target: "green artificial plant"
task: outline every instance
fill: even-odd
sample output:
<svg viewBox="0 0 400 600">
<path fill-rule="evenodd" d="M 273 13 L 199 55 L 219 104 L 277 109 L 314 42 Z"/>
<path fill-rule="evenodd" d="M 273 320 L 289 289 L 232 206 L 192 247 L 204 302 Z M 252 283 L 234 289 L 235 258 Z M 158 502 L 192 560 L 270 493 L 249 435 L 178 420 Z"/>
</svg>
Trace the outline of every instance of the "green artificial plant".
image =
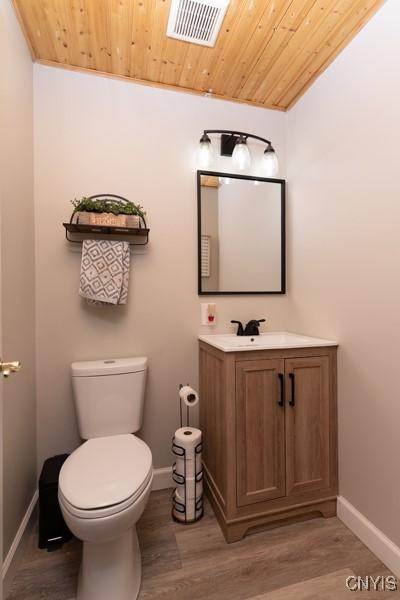
<svg viewBox="0 0 400 600">
<path fill-rule="evenodd" d="M 80 200 L 76 199 L 72 200 L 71 202 L 74 207 L 74 213 L 79 212 L 107 213 L 111 213 L 115 215 L 123 214 L 124 215 L 136 215 L 144 219 L 146 213 L 143 209 L 143 207 L 130 201 L 124 203 L 112 200 L 113 199 L 101 199 L 82 197 Z"/>
</svg>

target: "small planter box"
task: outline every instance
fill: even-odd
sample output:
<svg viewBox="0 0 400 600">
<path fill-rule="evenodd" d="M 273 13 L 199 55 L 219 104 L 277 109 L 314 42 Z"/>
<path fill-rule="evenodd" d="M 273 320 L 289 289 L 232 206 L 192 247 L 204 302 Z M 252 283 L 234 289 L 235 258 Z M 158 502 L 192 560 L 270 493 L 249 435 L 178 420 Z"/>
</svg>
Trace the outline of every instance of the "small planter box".
<svg viewBox="0 0 400 600">
<path fill-rule="evenodd" d="M 88 213 L 90 216 L 90 224 L 93 225 L 107 226 L 118 227 L 126 227 L 126 215 L 115 215 L 112 213 Z"/>
<path fill-rule="evenodd" d="M 115 215 L 112 213 L 100 213 L 80 212 L 75 213 L 74 222 L 83 225 L 93 225 L 117 227 L 140 228 L 140 217 L 136 215 Z"/>
<path fill-rule="evenodd" d="M 137 215 L 127 215 L 126 218 L 126 227 L 131 228 L 140 228 L 140 217 Z"/>
<path fill-rule="evenodd" d="M 78 224 L 89 225 L 90 223 L 90 213 L 84 212 L 76 212 L 73 218 L 73 222 Z"/>
</svg>

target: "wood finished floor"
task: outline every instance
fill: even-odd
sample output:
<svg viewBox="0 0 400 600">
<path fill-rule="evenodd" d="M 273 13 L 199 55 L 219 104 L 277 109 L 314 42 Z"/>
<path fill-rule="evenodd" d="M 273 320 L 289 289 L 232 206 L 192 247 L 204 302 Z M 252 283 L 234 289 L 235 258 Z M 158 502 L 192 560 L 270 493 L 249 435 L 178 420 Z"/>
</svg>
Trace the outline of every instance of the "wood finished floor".
<svg viewBox="0 0 400 600">
<path fill-rule="evenodd" d="M 210 507 L 207 504 L 204 518 L 196 524 L 185 526 L 174 523 L 170 516 L 170 490 L 152 492 L 146 510 L 137 527 L 142 550 L 143 576 L 140 600 L 342 600 L 354 598 L 354 593 L 346 589 L 345 580 L 350 575 L 388 575 L 389 571 L 381 563 L 337 518 L 327 519 L 321 518 L 284 525 L 254 534 L 235 544 L 226 544 Z M 81 544 L 75 540 L 65 545 L 63 549 L 52 553 L 37 549 L 37 533 L 35 529 L 28 539 L 25 551 L 7 600 L 72 600 L 74 596 L 81 551 Z M 362 600 L 400 600 L 400 592 L 364 592 L 357 596 Z"/>
</svg>

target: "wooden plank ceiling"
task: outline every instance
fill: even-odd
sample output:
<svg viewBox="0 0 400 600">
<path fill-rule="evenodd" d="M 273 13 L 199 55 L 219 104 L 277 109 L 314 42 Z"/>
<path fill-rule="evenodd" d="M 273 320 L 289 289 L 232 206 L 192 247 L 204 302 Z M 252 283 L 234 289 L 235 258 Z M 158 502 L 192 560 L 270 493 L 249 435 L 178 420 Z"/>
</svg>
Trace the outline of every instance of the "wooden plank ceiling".
<svg viewBox="0 0 400 600">
<path fill-rule="evenodd" d="M 39 62 L 71 68 L 87 69 L 105 74 L 128 78 L 143 83 L 162 86 L 234 100 L 268 108 L 283 110 L 290 108 L 364 25 L 385 0 L 231 0 L 215 47 L 210 48 L 168 38 L 166 32 L 171 0 L 13 0 L 34 58 Z"/>
</svg>

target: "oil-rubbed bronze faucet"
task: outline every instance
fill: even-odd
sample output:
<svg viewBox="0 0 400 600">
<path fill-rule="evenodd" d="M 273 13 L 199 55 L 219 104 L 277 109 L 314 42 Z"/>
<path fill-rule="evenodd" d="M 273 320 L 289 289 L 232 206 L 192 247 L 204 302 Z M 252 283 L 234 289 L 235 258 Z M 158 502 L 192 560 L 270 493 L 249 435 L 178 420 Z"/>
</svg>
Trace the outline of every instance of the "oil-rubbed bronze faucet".
<svg viewBox="0 0 400 600">
<path fill-rule="evenodd" d="M 235 335 L 239 336 L 243 336 L 244 334 L 243 324 L 239 321 L 235 320 L 231 320 L 232 325 L 233 324 L 237 324 L 238 325 L 237 334 Z"/>
<path fill-rule="evenodd" d="M 244 328 L 243 325 L 240 321 L 235 320 L 231 320 L 231 323 L 238 325 L 237 336 L 254 336 L 259 335 L 259 330 L 260 324 L 266 321 L 266 319 L 253 319 L 248 322 Z"/>
</svg>

